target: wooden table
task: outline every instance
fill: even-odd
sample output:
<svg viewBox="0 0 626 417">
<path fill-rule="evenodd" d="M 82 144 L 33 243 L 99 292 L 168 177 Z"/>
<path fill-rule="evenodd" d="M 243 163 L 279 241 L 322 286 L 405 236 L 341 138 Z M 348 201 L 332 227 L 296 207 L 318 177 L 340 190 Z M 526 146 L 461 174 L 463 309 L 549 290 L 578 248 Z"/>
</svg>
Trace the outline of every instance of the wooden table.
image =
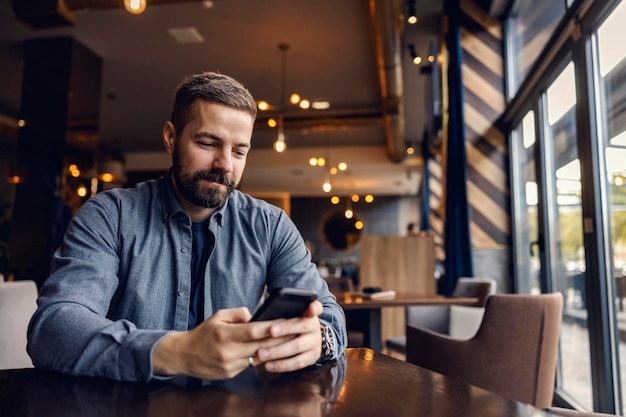
<svg viewBox="0 0 626 417">
<path fill-rule="evenodd" d="M 269 375 L 252 367 L 233 380 L 213 383 L 206 382 L 192 388 L 164 382 L 140 383 L 119 382 L 96 378 L 80 378 L 32 369 L 0 371 L 0 414 L 4 417 L 75 417 L 113 416 L 134 417 L 185 417 L 200 416 L 223 417 L 257 416 L 350 417 L 393 417 L 400 416 L 433 417 L 543 417 L 547 415 L 531 406 L 512 401 L 495 394 L 373 351 L 369 349 L 348 349 L 341 360 L 293 373 L 281 375 Z"/>
<path fill-rule="evenodd" d="M 347 325 L 349 329 L 363 332 L 364 338 L 364 345 L 378 351 L 382 351 L 382 328 L 381 309 L 387 307 L 402 307 L 418 305 L 474 305 L 479 301 L 478 298 L 469 297 L 465 298 L 454 298 L 437 295 L 431 295 L 404 293 L 397 293 L 394 298 L 372 299 L 353 295 L 349 293 L 336 293 L 337 300 L 344 310 L 346 314 Z"/>
</svg>

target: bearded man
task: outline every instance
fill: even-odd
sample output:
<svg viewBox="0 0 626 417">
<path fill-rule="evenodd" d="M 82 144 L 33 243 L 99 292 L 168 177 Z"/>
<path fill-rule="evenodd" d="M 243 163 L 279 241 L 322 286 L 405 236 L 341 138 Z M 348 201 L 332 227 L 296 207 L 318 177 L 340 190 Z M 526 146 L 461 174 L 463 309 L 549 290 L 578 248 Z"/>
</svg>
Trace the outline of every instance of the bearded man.
<svg viewBox="0 0 626 417">
<path fill-rule="evenodd" d="M 210 71 L 187 77 L 177 88 L 171 118 L 163 127 L 163 144 L 172 158 L 172 166 L 161 179 L 147 181 L 126 189 L 120 188 L 102 192 L 87 201 L 70 222 L 62 244 L 54 255 L 52 273 L 41 288 L 37 310 L 28 329 L 28 351 L 36 367 L 78 375 L 97 376 L 120 380 L 143 381 L 180 375 L 217 381 L 234 377 L 250 366 L 262 366 L 269 372 L 291 372 L 320 362 L 339 358 L 347 344 L 344 313 L 318 273 L 299 231 L 283 210 L 237 190 L 251 147 L 251 140 L 257 105 L 247 89 L 231 77 Z M 303 317 L 251 322 L 251 312 L 266 293 L 282 286 L 315 290 L 318 299 L 310 304 Z"/>
</svg>

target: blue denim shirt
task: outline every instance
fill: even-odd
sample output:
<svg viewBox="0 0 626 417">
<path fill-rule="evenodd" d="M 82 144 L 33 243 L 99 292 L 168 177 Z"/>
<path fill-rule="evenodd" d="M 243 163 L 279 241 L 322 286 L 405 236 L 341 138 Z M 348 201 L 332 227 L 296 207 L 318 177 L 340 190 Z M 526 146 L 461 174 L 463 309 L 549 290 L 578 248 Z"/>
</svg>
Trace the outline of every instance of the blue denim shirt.
<svg viewBox="0 0 626 417">
<path fill-rule="evenodd" d="M 28 351 L 35 366 L 77 375 L 99 376 L 121 380 L 147 381 L 153 378 L 151 356 L 153 348 L 169 331 L 186 331 L 190 304 L 192 222 L 176 200 L 169 171 L 163 178 L 138 184 L 135 188 L 112 190 L 100 193 L 87 201 L 71 221 L 62 244 L 54 256 L 53 272 L 41 288 L 37 310 L 30 323 L 28 334 Z M 204 312 L 206 319 L 218 310 L 243 306 L 253 312 L 267 284 L 269 290 L 279 287 L 301 287 L 315 290 L 324 308 L 319 320 L 332 327 L 336 340 L 335 358 L 342 354 L 347 344 L 344 313 L 312 262 L 299 231 L 283 210 L 235 190 L 224 205 L 210 217 L 209 228 L 215 237 L 215 247 L 206 265 Z"/>
</svg>

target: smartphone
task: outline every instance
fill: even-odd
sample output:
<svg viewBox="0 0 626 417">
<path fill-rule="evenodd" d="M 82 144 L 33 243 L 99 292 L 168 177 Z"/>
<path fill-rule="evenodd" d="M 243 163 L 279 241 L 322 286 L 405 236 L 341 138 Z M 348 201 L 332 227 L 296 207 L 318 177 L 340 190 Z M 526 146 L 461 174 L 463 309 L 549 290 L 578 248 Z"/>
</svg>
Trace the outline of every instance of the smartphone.
<svg viewBox="0 0 626 417">
<path fill-rule="evenodd" d="M 297 288 L 279 288 L 270 293 L 262 305 L 257 309 L 252 318 L 252 321 L 256 321 L 271 320 L 281 318 L 291 318 L 303 316 L 311 302 L 317 299 L 317 295 L 314 291 Z"/>
</svg>

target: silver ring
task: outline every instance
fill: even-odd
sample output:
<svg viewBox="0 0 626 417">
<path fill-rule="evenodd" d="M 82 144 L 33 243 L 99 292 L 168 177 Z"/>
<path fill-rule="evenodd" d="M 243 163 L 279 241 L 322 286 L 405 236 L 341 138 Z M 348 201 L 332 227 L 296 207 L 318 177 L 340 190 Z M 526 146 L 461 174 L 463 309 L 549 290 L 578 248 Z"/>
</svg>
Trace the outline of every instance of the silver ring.
<svg viewBox="0 0 626 417">
<path fill-rule="evenodd" d="M 248 366 L 250 367 L 254 367 L 254 358 L 255 357 L 251 356 L 249 357 L 248 358 Z"/>
</svg>

